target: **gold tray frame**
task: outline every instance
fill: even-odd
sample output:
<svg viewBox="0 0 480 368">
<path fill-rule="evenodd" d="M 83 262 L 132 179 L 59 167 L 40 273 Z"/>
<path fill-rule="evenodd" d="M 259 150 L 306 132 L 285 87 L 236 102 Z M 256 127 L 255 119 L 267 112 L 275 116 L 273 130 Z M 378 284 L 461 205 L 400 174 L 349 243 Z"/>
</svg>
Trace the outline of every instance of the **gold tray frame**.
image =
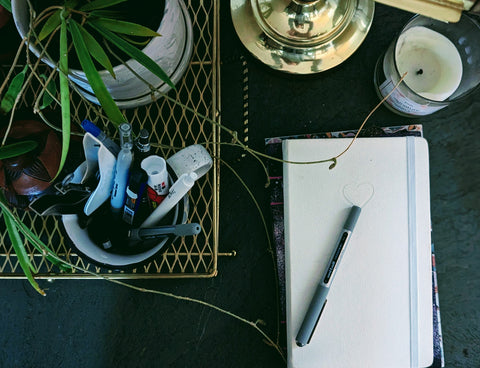
<svg viewBox="0 0 480 368">
<path fill-rule="evenodd" d="M 169 99 L 161 98 L 148 105 L 124 111 L 135 132 L 144 127 L 151 132 L 152 145 L 157 142 L 159 151 L 165 157 L 169 157 L 177 150 L 192 144 L 199 143 L 203 144 L 214 158 L 214 165 L 211 171 L 198 181 L 189 195 L 189 222 L 199 222 L 202 227 L 202 233 L 194 237 L 177 238 L 164 252 L 160 252 L 148 263 L 133 269 L 112 270 L 92 264 L 70 247 L 68 238 L 62 227 L 61 218 L 52 216 L 39 217 L 30 211 L 17 212 L 23 221 L 47 244 L 61 257 L 74 265 L 103 276 L 119 279 L 203 277 L 213 277 L 217 274 L 220 173 L 220 147 L 219 142 L 220 132 L 218 126 L 185 109 Z M 194 44 L 192 59 L 184 76 L 178 84 L 176 91 L 171 91 L 168 95 L 202 115 L 220 124 L 220 112 L 219 2 L 214 0 L 185 0 L 193 24 Z M 85 118 L 93 121 L 114 136 L 116 132 L 104 116 L 100 108 L 81 98 L 75 91 L 71 93 L 71 108 L 72 122 L 80 123 Z M 25 278 L 2 221 L 1 225 L 0 242 L 0 278 Z M 34 277 L 47 279 L 72 278 L 99 278 L 94 275 L 77 270 L 70 273 L 62 272 L 47 262 L 44 256 L 26 244 L 28 253 L 33 264 L 38 271 Z M 31 109 L 32 102 L 41 89 L 38 80 L 32 79 L 22 100 L 20 108 Z M 55 125 L 50 117 L 58 115 L 59 106 L 54 106 L 53 111 L 44 114 L 43 119 L 49 124 Z M 47 75 L 52 72 L 46 65 L 42 70 Z"/>
</svg>

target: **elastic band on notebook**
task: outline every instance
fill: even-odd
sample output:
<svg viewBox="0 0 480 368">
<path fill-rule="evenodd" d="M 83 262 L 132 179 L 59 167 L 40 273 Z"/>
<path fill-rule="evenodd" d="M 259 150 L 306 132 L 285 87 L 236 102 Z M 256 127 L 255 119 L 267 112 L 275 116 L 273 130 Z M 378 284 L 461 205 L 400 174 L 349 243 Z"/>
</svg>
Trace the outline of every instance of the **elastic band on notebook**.
<svg viewBox="0 0 480 368">
<path fill-rule="evenodd" d="M 406 143 L 407 145 L 407 170 L 408 192 L 408 217 L 409 237 L 408 241 L 409 245 L 409 279 L 410 301 L 410 367 L 418 367 L 419 362 L 418 353 L 419 346 L 418 325 L 418 299 L 417 260 L 417 239 L 416 228 L 417 224 L 416 213 L 416 186 L 415 163 L 415 137 L 407 137 Z"/>
</svg>

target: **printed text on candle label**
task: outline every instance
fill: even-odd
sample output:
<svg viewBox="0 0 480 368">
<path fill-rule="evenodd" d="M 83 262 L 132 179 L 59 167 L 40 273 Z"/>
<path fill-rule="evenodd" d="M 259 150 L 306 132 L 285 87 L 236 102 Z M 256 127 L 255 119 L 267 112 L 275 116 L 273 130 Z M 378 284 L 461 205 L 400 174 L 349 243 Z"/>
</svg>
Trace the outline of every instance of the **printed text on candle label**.
<svg viewBox="0 0 480 368">
<path fill-rule="evenodd" d="M 447 106 L 435 106 L 423 105 L 415 102 L 409 99 L 404 95 L 397 89 L 390 95 L 386 101 L 390 105 L 397 110 L 408 114 L 417 115 L 427 115 L 435 112 Z M 382 95 L 384 97 L 390 93 L 394 89 L 394 84 L 391 79 L 387 79 L 381 84 L 379 88 Z"/>
</svg>

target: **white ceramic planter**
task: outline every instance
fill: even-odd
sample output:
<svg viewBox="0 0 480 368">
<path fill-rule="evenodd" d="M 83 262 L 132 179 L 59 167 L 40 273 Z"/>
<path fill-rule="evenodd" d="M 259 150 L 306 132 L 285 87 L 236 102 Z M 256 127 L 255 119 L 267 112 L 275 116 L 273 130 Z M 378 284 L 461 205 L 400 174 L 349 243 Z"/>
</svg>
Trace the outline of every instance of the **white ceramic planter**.
<svg viewBox="0 0 480 368">
<path fill-rule="evenodd" d="M 165 0 L 165 8 L 162 20 L 157 30 L 161 37 L 155 37 L 142 51 L 156 62 L 165 72 L 175 84 L 181 79 L 189 64 L 193 48 L 193 33 L 191 20 L 183 0 Z M 112 97 L 120 108 L 131 108 L 152 102 L 152 98 L 150 88 L 123 64 L 114 67 L 116 80 L 105 70 L 100 71 L 100 75 Z M 28 34 L 30 17 L 26 0 L 12 0 L 12 12 L 18 32 L 23 38 Z M 141 77 L 164 94 L 170 87 L 136 61 L 130 60 L 125 62 Z M 69 79 L 78 86 L 80 91 L 89 101 L 99 104 L 83 72 L 79 70 L 70 69 Z M 41 50 L 30 44 L 31 51 L 39 57 Z M 45 57 L 41 60 L 53 68 L 55 64 L 49 59 Z M 160 93 L 156 92 L 154 97 L 159 98 Z"/>
</svg>

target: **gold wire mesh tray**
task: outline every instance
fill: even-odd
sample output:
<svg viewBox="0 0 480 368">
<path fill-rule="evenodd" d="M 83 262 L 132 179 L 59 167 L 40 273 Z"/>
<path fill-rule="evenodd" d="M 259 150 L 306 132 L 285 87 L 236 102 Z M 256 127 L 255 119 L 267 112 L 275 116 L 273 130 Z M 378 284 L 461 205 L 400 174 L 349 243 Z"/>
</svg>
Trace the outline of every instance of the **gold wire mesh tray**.
<svg viewBox="0 0 480 368">
<path fill-rule="evenodd" d="M 185 0 L 193 24 L 194 46 L 191 62 L 183 78 L 177 85 L 177 90 L 167 94 L 192 109 L 194 113 L 169 99 L 163 98 L 145 106 L 123 111 L 136 133 L 143 127 L 151 132 L 151 142 L 154 147 L 156 142 L 163 157 L 169 157 L 179 149 L 195 143 L 203 144 L 214 158 L 214 167 L 195 184 L 189 195 L 189 222 L 199 222 L 203 231 L 195 237 L 178 238 L 166 249 L 161 251 L 148 263 L 134 269 L 114 270 L 96 266 L 78 254 L 70 247 L 68 238 L 62 226 L 60 217 L 49 216 L 41 217 L 29 211 L 17 212 L 24 223 L 30 228 L 61 257 L 74 265 L 95 273 L 112 278 L 164 278 L 187 277 L 211 277 L 217 274 L 219 201 L 219 129 L 213 124 L 201 118 L 201 114 L 219 123 L 220 94 L 219 89 L 219 4 L 214 0 Z M 100 108 L 81 98 L 76 92 L 71 92 L 71 112 L 72 122 L 80 123 L 84 118 L 93 121 L 114 136 L 116 132 L 112 125 L 108 123 Z M 2 220 L 1 224 L 0 243 L 0 278 L 21 278 L 25 277 L 10 242 Z M 34 276 L 38 278 L 93 278 L 97 276 L 76 270 L 70 273 L 62 272 L 45 260 L 45 257 L 27 244 L 27 248 L 31 261 L 38 271 Z M 32 109 L 33 103 L 41 88 L 39 82 L 34 77 L 28 86 L 28 92 L 24 94 L 20 108 Z M 43 115 L 46 122 L 55 125 L 55 115 L 60 122 L 59 106 L 54 106 L 52 111 Z M 47 75 L 53 71 L 45 66 L 43 72 Z M 4 76 L 8 68 L 2 68 Z"/>
</svg>

